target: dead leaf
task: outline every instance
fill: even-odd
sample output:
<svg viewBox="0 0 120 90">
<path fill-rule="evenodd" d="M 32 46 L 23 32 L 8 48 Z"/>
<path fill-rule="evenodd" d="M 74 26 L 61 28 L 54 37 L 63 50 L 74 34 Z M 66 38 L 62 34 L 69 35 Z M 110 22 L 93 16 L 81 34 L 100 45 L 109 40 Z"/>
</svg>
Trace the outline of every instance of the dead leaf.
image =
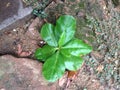
<svg viewBox="0 0 120 90">
<path fill-rule="evenodd" d="M 102 72 L 104 68 L 104 66 L 103 65 L 99 65 L 97 68 L 98 73 L 99 72 Z"/>
</svg>

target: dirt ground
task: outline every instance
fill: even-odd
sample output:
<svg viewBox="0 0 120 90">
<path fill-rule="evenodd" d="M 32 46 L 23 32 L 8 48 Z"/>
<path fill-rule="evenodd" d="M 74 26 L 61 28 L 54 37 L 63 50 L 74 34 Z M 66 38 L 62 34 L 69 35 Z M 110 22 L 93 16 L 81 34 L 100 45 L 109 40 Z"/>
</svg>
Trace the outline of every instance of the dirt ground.
<svg viewBox="0 0 120 90">
<path fill-rule="evenodd" d="M 41 27 L 45 22 L 46 21 L 54 24 L 56 19 L 61 15 L 66 14 L 72 15 L 76 18 L 77 22 L 77 26 L 76 37 L 83 40 L 87 43 L 93 46 L 93 51 L 88 55 L 84 57 L 84 63 L 77 76 L 70 84 L 66 89 L 69 90 L 120 90 L 120 4 L 116 6 L 111 1 L 110 3 L 111 0 L 105 1 L 107 0 L 55 0 L 56 2 L 51 3 L 44 9 L 48 16 L 45 18 L 46 20 L 40 19 L 42 18 L 37 18 L 33 16 L 23 27 L 19 27 L 15 28 L 12 30 L 5 30 L 0 32 L 0 55 L 10 54 L 17 57 L 25 57 L 34 59 L 33 55 L 35 51 L 37 48 L 42 46 L 43 45 L 42 40 L 39 34 L 39 31 Z M 57 90 L 64 90 L 65 88 L 64 86 L 60 87 L 58 86 Z"/>
</svg>

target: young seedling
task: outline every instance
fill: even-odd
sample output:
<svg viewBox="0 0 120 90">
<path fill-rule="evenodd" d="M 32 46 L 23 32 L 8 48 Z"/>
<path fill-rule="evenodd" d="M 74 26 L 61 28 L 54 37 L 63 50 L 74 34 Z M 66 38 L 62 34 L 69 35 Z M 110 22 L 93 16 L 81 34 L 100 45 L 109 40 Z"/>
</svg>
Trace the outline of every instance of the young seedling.
<svg viewBox="0 0 120 90">
<path fill-rule="evenodd" d="M 69 15 L 62 15 L 64 16 L 60 16 L 60 18 L 56 21 L 56 25 L 55 26 L 49 23 L 44 24 L 41 29 L 41 33 L 40 33 L 42 38 L 47 44 L 41 48 L 38 48 L 35 53 L 35 55 L 36 59 L 37 59 L 44 62 L 43 68 L 42 71 L 43 75 L 48 81 L 53 82 L 57 80 L 62 77 L 66 69 L 71 71 L 75 71 L 79 69 L 83 62 L 83 60 L 80 56 L 90 53 L 92 50 L 91 46 L 88 45 L 83 42 L 83 41 L 76 38 L 74 36 L 76 28 L 76 21 L 74 17 Z"/>
</svg>

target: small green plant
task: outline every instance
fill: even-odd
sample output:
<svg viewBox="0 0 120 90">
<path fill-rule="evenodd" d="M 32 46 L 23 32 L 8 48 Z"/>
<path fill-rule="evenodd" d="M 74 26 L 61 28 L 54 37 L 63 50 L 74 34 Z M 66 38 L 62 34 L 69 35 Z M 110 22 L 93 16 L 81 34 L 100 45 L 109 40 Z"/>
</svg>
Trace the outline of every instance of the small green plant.
<svg viewBox="0 0 120 90">
<path fill-rule="evenodd" d="M 35 53 L 35 57 L 39 60 L 44 62 L 43 68 L 42 71 L 43 75 L 48 81 L 53 82 L 60 78 L 61 78 L 64 73 L 66 69 L 72 71 L 78 70 L 82 64 L 83 62 L 82 58 L 80 56 L 90 53 L 92 49 L 91 46 L 88 45 L 83 42 L 83 41 L 76 38 L 74 36 L 76 28 L 76 22 L 75 18 L 69 15 L 62 15 L 57 21 L 55 26 L 49 23 L 46 23 L 46 24 L 42 26 L 41 33 L 40 32 L 42 39 L 48 44 L 42 47 L 43 48 L 38 48 Z"/>
</svg>

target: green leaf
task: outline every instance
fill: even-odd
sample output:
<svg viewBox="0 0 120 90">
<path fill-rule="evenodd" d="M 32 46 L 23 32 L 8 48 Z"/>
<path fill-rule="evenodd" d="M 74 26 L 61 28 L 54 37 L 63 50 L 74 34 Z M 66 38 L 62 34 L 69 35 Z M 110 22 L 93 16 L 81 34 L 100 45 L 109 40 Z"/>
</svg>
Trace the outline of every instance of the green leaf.
<svg viewBox="0 0 120 90">
<path fill-rule="evenodd" d="M 63 32 L 60 37 L 59 42 L 58 41 L 59 46 L 63 46 L 64 45 L 71 40 L 74 36 L 75 31 L 73 31 L 70 29 L 71 30 L 67 29 L 64 31 Z"/>
<path fill-rule="evenodd" d="M 57 20 L 55 30 L 55 35 L 57 38 L 57 40 L 59 44 L 59 46 L 61 46 L 65 44 L 73 38 L 75 33 L 76 26 L 76 22 L 75 18 L 69 15 L 64 15 L 62 16 Z"/>
<path fill-rule="evenodd" d="M 46 41 L 48 45 L 53 46 L 57 46 L 58 45 L 54 34 L 54 26 L 51 24 L 48 23 L 44 25 L 41 30 L 41 37 L 44 38 L 42 39 Z"/>
<path fill-rule="evenodd" d="M 46 79 L 51 82 L 53 82 L 60 78 L 61 78 L 65 71 L 64 61 L 63 60 L 59 52 L 55 53 L 54 55 L 47 59 L 43 66 L 43 74 Z"/>
<path fill-rule="evenodd" d="M 83 59 L 79 57 L 74 56 L 70 56 L 66 57 L 67 56 L 63 56 L 65 64 L 66 69 L 70 70 L 75 71 L 79 69 L 83 63 Z"/>
<path fill-rule="evenodd" d="M 36 59 L 43 61 L 44 61 L 50 56 L 55 53 L 56 48 L 55 50 L 55 48 L 48 45 L 43 46 L 42 48 L 38 48 L 35 52 L 35 55 L 33 55 L 37 58 Z"/>
<path fill-rule="evenodd" d="M 71 70 L 73 71 L 78 70 L 81 66 L 83 62 L 82 58 L 80 58 L 80 55 L 84 55 L 90 53 L 92 49 L 91 46 L 90 46 L 86 44 L 82 41 L 78 39 L 75 39 L 74 37 L 76 26 L 76 21 L 74 17 L 67 15 L 63 15 L 57 20 L 55 28 L 52 24 L 50 24 L 48 23 L 43 26 L 41 30 L 41 35 L 42 39 L 46 41 L 48 45 L 46 45 L 43 47 L 36 50 L 35 55 L 36 58 L 42 60 L 40 61 L 45 61 L 44 65 L 43 66 L 42 73 L 45 78 L 46 79 L 51 82 L 53 82 L 60 78 L 61 78 L 65 71 L 65 69 Z"/>
<path fill-rule="evenodd" d="M 62 54 L 66 55 L 67 56 L 71 55 L 76 56 L 84 55 L 90 53 L 92 51 L 92 47 L 85 43 L 81 40 L 77 39 L 73 39 L 68 43 L 66 44 L 68 45 L 63 46 L 61 49 Z"/>
</svg>

